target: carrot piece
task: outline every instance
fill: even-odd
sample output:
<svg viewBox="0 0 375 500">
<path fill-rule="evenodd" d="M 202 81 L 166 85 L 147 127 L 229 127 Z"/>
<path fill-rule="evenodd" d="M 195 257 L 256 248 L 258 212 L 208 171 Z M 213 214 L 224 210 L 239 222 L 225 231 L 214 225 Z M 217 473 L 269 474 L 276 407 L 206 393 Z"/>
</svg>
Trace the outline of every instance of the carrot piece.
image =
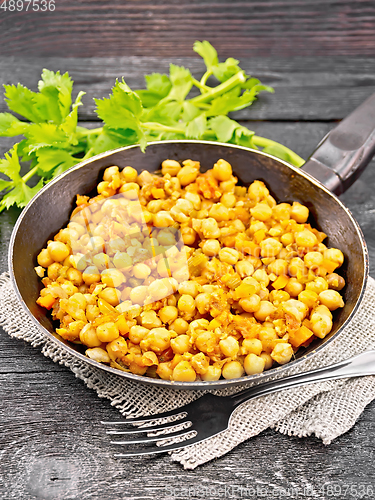
<svg viewBox="0 0 375 500">
<path fill-rule="evenodd" d="M 331 260 L 327 259 L 323 259 L 322 265 L 321 266 L 327 270 L 329 274 L 334 272 L 335 270 L 339 265 L 339 264 Z"/>
<path fill-rule="evenodd" d="M 277 289 L 281 289 L 285 287 L 287 284 L 289 280 L 289 277 L 285 275 L 281 275 L 272 283 L 273 288 Z"/>
<path fill-rule="evenodd" d="M 44 295 L 46 296 L 41 297 L 37 300 L 37 304 L 47 309 L 51 309 L 56 300 L 51 294 Z"/>
<path fill-rule="evenodd" d="M 310 329 L 303 325 L 298 329 L 298 330 L 289 332 L 289 342 L 292 346 L 297 347 L 298 347 L 303 344 L 308 340 L 314 335 L 314 332 L 310 330 Z"/>
<path fill-rule="evenodd" d="M 254 233 L 254 239 L 258 244 L 265 239 L 266 234 L 264 229 L 260 229 Z"/>
</svg>

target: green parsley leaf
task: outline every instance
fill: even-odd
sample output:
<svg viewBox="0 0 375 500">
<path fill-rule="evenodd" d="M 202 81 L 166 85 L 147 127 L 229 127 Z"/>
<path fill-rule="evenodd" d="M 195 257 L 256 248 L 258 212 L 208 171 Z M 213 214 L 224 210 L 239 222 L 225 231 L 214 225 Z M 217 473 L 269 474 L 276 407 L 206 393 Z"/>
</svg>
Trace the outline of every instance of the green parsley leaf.
<svg viewBox="0 0 375 500">
<path fill-rule="evenodd" d="M 5 137 L 13 137 L 21 134 L 29 127 L 28 123 L 20 121 L 10 113 L 0 113 L 0 136 Z"/>
<path fill-rule="evenodd" d="M 216 49 L 207 41 L 199 42 L 201 41 L 196 41 L 193 46 L 193 50 L 200 55 L 203 59 L 206 66 L 208 70 L 211 70 L 213 66 L 217 66 L 219 64 L 218 55 Z"/>
<path fill-rule="evenodd" d="M 37 93 L 33 92 L 19 83 L 17 86 L 13 85 L 4 85 L 5 91 L 5 98 L 7 105 L 9 109 L 15 112 L 32 122 L 38 123 L 41 121 L 43 121 L 40 115 L 35 103 L 35 98 L 37 95 Z"/>
<path fill-rule="evenodd" d="M 166 97 L 166 99 L 171 100 L 175 100 L 182 103 L 186 97 L 189 93 L 193 85 L 193 79 L 189 69 L 171 64 L 170 65 L 170 79 L 172 86 L 171 90 Z"/>
<path fill-rule="evenodd" d="M 209 124 L 210 128 L 214 131 L 216 135 L 218 140 L 225 143 L 230 141 L 236 128 L 239 125 L 235 121 L 225 116 L 218 116 L 210 119 Z"/>
<path fill-rule="evenodd" d="M 187 124 L 186 131 L 186 136 L 189 138 L 197 139 L 201 139 L 206 129 L 206 125 L 207 121 L 206 117 L 204 115 L 200 115 Z"/>
</svg>

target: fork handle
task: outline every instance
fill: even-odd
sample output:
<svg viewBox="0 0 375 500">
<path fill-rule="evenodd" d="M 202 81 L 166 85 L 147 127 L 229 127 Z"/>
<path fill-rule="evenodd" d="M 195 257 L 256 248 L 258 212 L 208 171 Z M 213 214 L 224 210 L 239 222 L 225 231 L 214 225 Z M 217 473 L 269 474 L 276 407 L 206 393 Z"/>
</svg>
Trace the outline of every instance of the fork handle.
<svg viewBox="0 0 375 500">
<path fill-rule="evenodd" d="M 375 351 L 371 350 L 360 354 L 348 359 L 329 366 L 266 382 L 262 384 L 255 386 L 230 396 L 229 397 L 233 400 L 236 407 L 251 399 L 262 396 L 282 390 L 317 382 L 370 375 L 375 375 Z"/>
</svg>

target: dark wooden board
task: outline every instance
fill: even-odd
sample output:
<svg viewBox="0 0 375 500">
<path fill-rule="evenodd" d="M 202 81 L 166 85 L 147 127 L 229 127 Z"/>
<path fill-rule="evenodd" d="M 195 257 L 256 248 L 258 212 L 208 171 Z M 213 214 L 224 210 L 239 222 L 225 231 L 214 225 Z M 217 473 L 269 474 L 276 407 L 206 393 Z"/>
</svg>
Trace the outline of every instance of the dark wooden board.
<svg viewBox="0 0 375 500">
<path fill-rule="evenodd" d="M 319 57 L 268 58 L 246 57 L 241 60 L 241 67 L 248 73 L 258 78 L 264 83 L 274 87 L 275 94 L 261 93 L 258 101 L 248 108 L 236 113 L 233 117 L 238 119 L 247 120 L 325 121 L 342 119 L 372 93 L 375 87 L 374 59 L 361 57 L 355 58 L 339 57 L 335 58 Z M 108 97 L 116 78 L 124 78 L 132 89 L 145 88 L 144 75 L 154 72 L 168 73 L 170 63 L 184 66 L 190 69 L 195 77 L 201 77 L 204 70 L 203 62 L 197 57 L 146 57 L 95 57 L 82 59 L 67 57 L 4 57 L 0 52 L 0 84 L 15 84 L 19 82 L 35 90 L 43 68 L 64 72 L 68 71 L 75 83 L 74 90 L 75 95 L 81 90 L 87 92 L 83 99 L 84 106 L 78 108 L 81 120 L 96 120 L 94 98 Z M 7 110 L 4 100 L 0 98 L 0 113 Z"/>
<path fill-rule="evenodd" d="M 228 2 L 224 0 L 192 0 L 186 3 L 175 0 L 153 2 L 136 0 L 104 2 L 100 0 L 55 0 L 56 9 L 52 12 L 41 12 L 43 1 L 38 12 L 26 11 L 26 5 L 21 12 L 0 11 L 0 44 L 4 55 L 30 56 L 71 55 L 80 57 L 137 55 L 158 56 L 190 55 L 194 40 L 208 39 L 225 56 L 247 57 L 331 55 L 374 56 L 373 49 L 375 41 L 375 18 L 374 5 L 371 0 L 338 0 L 328 3 L 324 0 L 257 0 Z"/>
<path fill-rule="evenodd" d="M 2 424 L 0 439 L 2 458 L 0 465 L 1 478 L 0 493 L 2 500 L 25 499 L 29 500 L 98 499 L 172 499 L 171 488 L 177 493 L 174 498 L 214 499 L 221 498 L 262 498 L 262 496 L 240 496 L 240 488 L 256 488 L 268 492 L 263 498 L 283 498 L 287 495 L 272 496 L 272 491 L 283 489 L 298 492 L 293 498 L 310 498 L 326 500 L 328 484 L 375 485 L 375 474 L 373 466 L 373 439 L 375 435 L 375 405 L 371 404 L 361 416 L 355 427 L 326 447 L 317 439 L 312 437 L 301 439 L 281 435 L 269 430 L 241 445 L 225 456 L 204 465 L 195 471 L 183 470 L 180 464 L 171 462 L 168 456 L 119 460 L 113 458 L 115 447 L 109 444 L 99 420 L 117 418 L 117 413 L 106 400 L 99 399 L 96 394 L 74 378 L 73 373 L 50 362 L 51 370 L 40 372 L 40 355 L 32 349 L 37 372 L 24 375 L 16 373 L 0 375 L 0 417 Z M 193 493 L 199 487 L 211 488 L 211 493 L 199 496 Z M 191 495 L 181 494 L 181 488 L 191 488 Z M 314 494 L 303 495 L 303 489 L 311 487 Z M 221 491 L 226 487 L 228 492 L 214 495 L 213 491 Z M 20 341 L 14 340 L 14 349 L 19 348 Z"/>
</svg>

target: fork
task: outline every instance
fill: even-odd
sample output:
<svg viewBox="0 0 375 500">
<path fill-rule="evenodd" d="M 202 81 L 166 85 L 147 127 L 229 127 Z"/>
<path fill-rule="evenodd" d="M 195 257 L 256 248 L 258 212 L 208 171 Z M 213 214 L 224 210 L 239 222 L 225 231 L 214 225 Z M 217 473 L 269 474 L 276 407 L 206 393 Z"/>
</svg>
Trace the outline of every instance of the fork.
<svg viewBox="0 0 375 500">
<path fill-rule="evenodd" d="M 147 444 L 151 446 L 134 448 L 114 455 L 116 458 L 163 453 L 187 447 L 206 440 L 228 429 L 231 417 L 235 409 L 248 400 L 290 388 L 317 382 L 370 375 L 375 375 L 375 349 L 360 354 L 353 357 L 329 366 L 266 382 L 229 396 L 221 397 L 208 393 L 196 400 L 179 408 L 162 413 L 123 421 L 100 422 L 104 425 L 115 426 L 126 424 L 149 425 L 121 430 L 106 430 L 108 435 L 126 435 L 130 437 L 135 434 L 164 432 L 162 434 L 117 441 L 111 441 L 111 444 L 122 445 L 134 445 Z M 160 419 L 173 418 L 179 418 L 177 420 L 158 423 Z M 187 438 L 183 441 L 170 443 L 170 439 Z M 181 424 L 185 424 L 183 429 L 178 428 Z M 192 437 L 188 437 L 192 432 L 196 434 Z M 186 428 L 187 423 L 191 425 Z"/>
</svg>

